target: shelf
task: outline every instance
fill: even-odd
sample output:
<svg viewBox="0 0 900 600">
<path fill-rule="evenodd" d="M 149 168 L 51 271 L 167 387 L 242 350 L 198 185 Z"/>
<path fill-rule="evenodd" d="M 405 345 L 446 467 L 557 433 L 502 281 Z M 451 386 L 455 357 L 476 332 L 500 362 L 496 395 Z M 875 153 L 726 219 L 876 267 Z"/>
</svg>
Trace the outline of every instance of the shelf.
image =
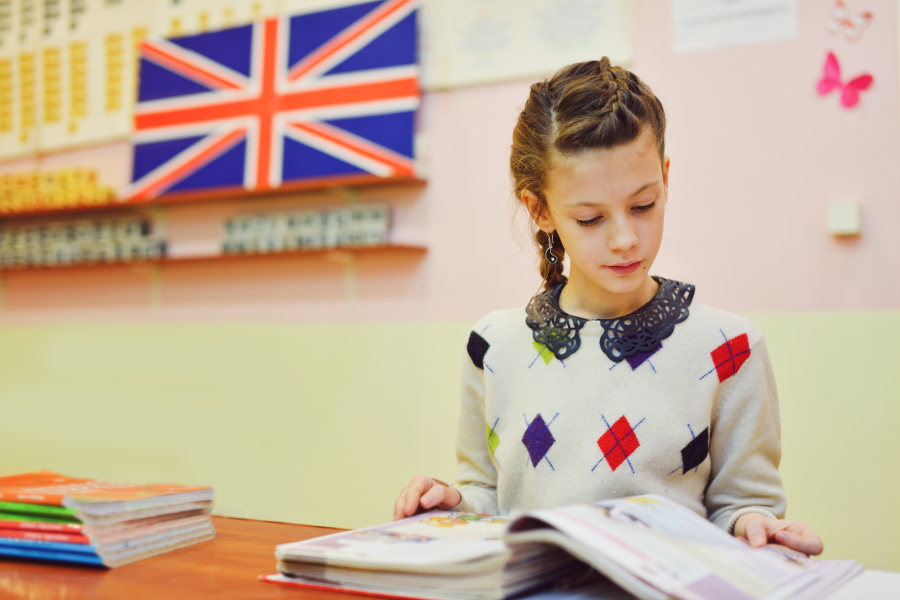
<svg viewBox="0 0 900 600">
<path fill-rule="evenodd" d="M 309 256 L 353 256 L 361 254 L 372 254 L 397 252 L 419 254 L 427 253 L 427 247 L 423 246 L 406 244 L 386 244 L 375 246 L 339 247 L 315 249 L 303 249 L 284 251 L 218 254 L 214 255 L 167 257 L 166 256 L 154 259 L 102 262 L 89 262 L 59 265 L 13 267 L 9 266 L 0 267 L 0 272 L 4 273 L 36 271 L 54 271 L 84 268 L 130 267 L 137 266 L 175 264 L 202 263 L 235 259 L 259 259 L 265 257 Z"/>
<path fill-rule="evenodd" d="M 87 215 L 101 211 L 118 211 L 130 209 L 151 208 L 161 206 L 211 202 L 224 202 L 236 200 L 247 201 L 250 208 L 254 199 L 275 198 L 295 195 L 299 192 L 316 192 L 346 188 L 364 188 L 385 186 L 393 184 L 416 185 L 423 185 L 427 182 L 423 178 L 398 176 L 390 177 L 382 177 L 371 175 L 358 176 L 332 177 L 295 183 L 290 183 L 274 188 L 259 190 L 247 190 L 242 187 L 226 187 L 190 192 L 184 192 L 161 196 L 148 200 L 130 202 L 124 199 L 118 199 L 110 203 L 93 205 L 82 205 L 63 208 L 37 208 L 32 210 L 14 213 L 0 212 L 0 221 L 22 219 L 32 217 L 46 217 L 70 215 L 83 213 Z"/>
</svg>

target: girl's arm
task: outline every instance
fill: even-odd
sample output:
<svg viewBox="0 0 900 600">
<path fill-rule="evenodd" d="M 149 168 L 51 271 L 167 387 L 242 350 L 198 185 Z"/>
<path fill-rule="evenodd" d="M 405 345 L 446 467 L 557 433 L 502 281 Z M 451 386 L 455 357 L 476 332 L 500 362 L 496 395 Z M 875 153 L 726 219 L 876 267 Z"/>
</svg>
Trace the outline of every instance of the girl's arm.
<svg viewBox="0 0 900 600">
<path fill-rule="evenodd" d="M 458 422 L 457 451 L 458 468 L 456 478 L 462 501 L 456 510 L 494 515 L 498 514 L 497 485 L 497 472 L 491 456 L 487 435 L 490 430 L 485 412 L 485 371 L 482 359 L 480 368 L 467 351 L 463 362 L 460 413 Z M 489 359 L 490 349 L 485 356 Z M 482 330 L 476 324 L 476 331 Z"/>
<path fill-rule="evenodd" d="M 784 515 L 786 503 L 781 480 L 777 470 L 781 456 L 780 421 L 775 380 L 765 341 L 761 335 L 751 349 L 750 356 L 735 375 L 722 383 L 712 421 L 710 448 L 712 468 L 705 501 L 711 520 L 724 529 L 759 545 L 759 537 L 777 542 L 807 552 L 808 543 L 797 540 L 816 536 L 805 524 L 781 520 Z M 779 536 L 780 531 L 792 534 Z"/>
<path fill-rule="evenodd" d="M 457 474 L 458 488 L 454 488 L 437 479 L 424 476 L 415 476 L 401 492 L 395 502 L 394 520 L 398 520 L 428 509 L 450 510 L 455 509 L 461 512 L 475 512 L 485 514 L 497 514 L 496 472 L 488 449 L 486 422 L 484 411 L 484 368 L 478 366 L 468 351 L 463 362 L 461 400 L 457 442 L 458 470 Z"/>
</svg>

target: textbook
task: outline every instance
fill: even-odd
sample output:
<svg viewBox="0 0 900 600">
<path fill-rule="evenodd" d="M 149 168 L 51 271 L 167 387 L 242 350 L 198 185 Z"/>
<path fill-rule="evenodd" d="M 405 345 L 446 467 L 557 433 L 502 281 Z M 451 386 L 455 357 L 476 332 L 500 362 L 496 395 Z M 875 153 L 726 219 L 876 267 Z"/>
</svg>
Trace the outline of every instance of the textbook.
<svg viewBox="0 0 900 600">
<path fill-rule="evenodd" d="M 72 478 L 46 471 L 0 478 L 0 557 L 13 557 L 109 567 L 115 567 L 213 538 L 215 534 L 210 519 L 214 492 L 212 488 L 164 484 L 118 484 L 86 479 Z"/>
<path fill-rule="evenodd" d="M 429 600 L 499 600 L 550 586 L 607 585 L 613 596 L 624 591 L 642 600 L 717 600 L 723 598 L 739 600 L 811 600 L 823 598 L 864 570 L 856 561 L 820 561 L 775 545 L 755 550 L 688 509 L 662 496 L 646 495 L 559 508 L 535 510 L 513 519 L 448 511 L 429 512 L 392 523 L 276 546 L 278 574 L 260 577 L 264 582 L 398 598 L 419 598 Z"/>
</svg>

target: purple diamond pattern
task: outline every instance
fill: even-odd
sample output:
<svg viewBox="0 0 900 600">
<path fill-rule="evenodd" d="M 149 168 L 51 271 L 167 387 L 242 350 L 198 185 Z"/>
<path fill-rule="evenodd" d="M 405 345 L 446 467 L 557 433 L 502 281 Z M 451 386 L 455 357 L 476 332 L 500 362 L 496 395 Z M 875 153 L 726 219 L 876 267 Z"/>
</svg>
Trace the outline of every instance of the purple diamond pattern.
<svg viewBox="0 0 900 600">
<path fill-rule="evenodd" d="M 662 348 L 661 341 L 656 348 L 649 352 L 639 352 L 627 358 L 626 359 L 633 371 L 637 369 L 641 365 Z"/>
<path fill-rule="evenodd" d="M 538 464 L 546 455 L 550 448 L 556 441 L 549 429 L 542 416 L 538 413 L 534 420 L 529 424 L 523 437 L 522 441 L 528 451 L 532 464 L 536 468 Z M 548 464 L 553 468 L 551 463 L 548 458 Z"/>
</svg>

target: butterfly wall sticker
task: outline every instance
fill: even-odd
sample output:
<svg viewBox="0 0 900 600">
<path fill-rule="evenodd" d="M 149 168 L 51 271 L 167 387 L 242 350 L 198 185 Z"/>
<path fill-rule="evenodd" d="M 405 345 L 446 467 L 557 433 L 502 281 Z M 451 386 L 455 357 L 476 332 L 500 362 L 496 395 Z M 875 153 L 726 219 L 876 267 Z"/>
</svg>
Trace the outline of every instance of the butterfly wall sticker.
<svg viewBox="0 0 900 600">
<path fill-rule="evenodd" d="M 859 101 L 860 92 L 869 88 L 874 80 L 871 74 L 862 74 L 844 83 L 841 79 L 840 66 L 837 59 L 833 53 L 829 52 L 825 62 L 822 79 L 818 82 L 817 89 L 819 94 L 823 96 L 836 89 L 840 91 L 840 104 L 846 108 L 850 108 L 856 105 Z"/>
<path fill-rule="evenodd" d="M 829 21 L 828 26 L 829 31 L 835 35 L 839 35 L 843 34 L 848 41 L 856 41 L 862 36 L 863 32 L 869 24 L 873 17 L 872 13 L 868 11 L 860 11 L 851 13 L 847 8 L 843 0 L 836 0 L 832 15 Z"/>
</svg>

